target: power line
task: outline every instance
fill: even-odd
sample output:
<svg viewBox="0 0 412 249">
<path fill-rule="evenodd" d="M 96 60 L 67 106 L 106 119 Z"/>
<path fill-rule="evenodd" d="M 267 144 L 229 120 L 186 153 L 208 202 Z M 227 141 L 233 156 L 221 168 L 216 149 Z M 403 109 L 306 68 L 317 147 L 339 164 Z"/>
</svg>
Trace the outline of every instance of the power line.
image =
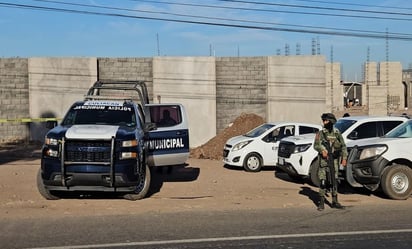
<svg viewBox="0 0 412 249">
<path fill-rule="evenodd" d="M 128 18 L 149 20 L 164 21 L 182 23 L 205 25 L 236 28 L 254 29 L 272 31 L 279 31 L 288 32 L 303 33 L 320 34 L 327 35 L 346 36 L 368 38 L 386 39 L 401 40 L 412 41 L 412 36 L 408 35 L 382 34 L 362 32 L 344 32 L 316 30 L 298 29 L 261 26 L 248 25 L 232 24 L 225 23 L 205 22 L 189 20 L 174 19 L 168 18 L 161 18 L 141 16 L 136 16 L 128 15 L 117 13 L 106 13 L 93 11 L 79 10 L 63 8 L 50 7 L 31 5 L 0 2 L 0 6 L 6 7 L 26 9 L 46 11 L 59 12 L 71 13 L 78 14 L 93 15 L 106 16 Z"/>
<path fill-rule="evenodd" d="M 310 15 L 329 16 L 338 17 L 355 18 L 372 19 L 374 20 L 379 19 L 383 20 L 402 21 L 412 21 L 412 19 L 410 18 L 385 17 L 379 16 L 352 15 L 344 14 L 339 14 L 335 13 L 335 14 L 316 12 L 292 11 L 273 9 L 250 8 L 240 7 L 221 6 L 213 5 L 200 4 L 182 3 L 178 3 L 167 1 L 143 0 L 128 0 L 131 1 L 147 2 L 152 3 L 165 4 L 185 6 L 198 7 L 210 8 L 227 9 L 247 11 L 265 12 L 278 13 L 298 14 L 305 15 Z"/>
<path fill-rule="evenodd" d="M 296 8 L 317 9 L 328 10 L 339 11 L 350 12 L 371 13 L 377 14 L 396 15 L 401 15 L 412 16 L 412 14 L 410 13 L 396 12 L 380 11 L 364 10 L 357 9 L 337 8 L 328 7 L 316 6 L 301 5 L 289 4 L 271 3 L 252 1 L 232 0 L 218 0 L 216 1 L 226 2 L 243 3 L 260 5 L 273 6 L 289 7 Z"/>
<path fill-rule="evenodd" d="M 356 3 L 348 3 L 340 2 L 326 1 L 308 0 L 296 0 L 294 1 L 305 2 L 320 3 L 332 5 L 340 5 L 353 6 L 366 7 L 377 8 L 394 9 L 398 9 L 405 10 L 407 9 L 412 10 L 412 8 L 399 7 L 393 6 L 383 6 L 366 4 Z"/>
<path fill-rule="evenodd" d="M 304 28 L 309 28 L 331 30 L 337 30 L 355 32 L 365 32 L 380 34 L 385 34 L 386 38 L 387 32 L 380 31 L 376 31 L 353 29 L 348 29 L 331 27 L 327 27 L 304 25 L 282 24 L 278 23 L 268 22 L 255 21 L 242 19 L 222 18 L 217 17 L 205 16 L 190 15 L 177 13 L 173 13 L 162 11 L 157 11 L 141 10 L 124 8 L 114 7 L 110 7 L 98 5 L 85 4 L 71 3 L 49 0 L 33 0 L 33 1 L 53 3 L 59 3 L 57 4 L 76 6 L 97 8 L 101 9 L 118 10 L 133 12 L 138 12 L 154 14 L 170 15 L 174 16 L 195 18 L 206 19 L 210 20 L 211 19 L 222 21 L 240 22 L 249 23 L 262 24 L 266 24 L 282 26 L 286 26 Z M 402 33 L 389 33 L 395 35 L 412 36 L 412 34 Z"/>
</svg>

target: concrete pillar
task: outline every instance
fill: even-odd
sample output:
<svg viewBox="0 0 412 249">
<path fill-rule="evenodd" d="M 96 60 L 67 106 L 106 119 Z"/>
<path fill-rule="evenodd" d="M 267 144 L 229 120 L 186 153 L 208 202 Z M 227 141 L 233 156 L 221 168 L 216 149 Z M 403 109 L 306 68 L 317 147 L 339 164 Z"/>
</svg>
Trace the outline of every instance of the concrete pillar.
<svg viewBox="0 0 412 249">
<path fill-rule="evenodd" d="M 154 57 L 153 62 L 153 90 L 154 102 L 169 103 L 180 103 L 185 106 L 189 121 L 189 125 L 190 147 L 196 147 L 203 144 L 216 135 L 216 69 L 214 57 Z"/>
</svg>

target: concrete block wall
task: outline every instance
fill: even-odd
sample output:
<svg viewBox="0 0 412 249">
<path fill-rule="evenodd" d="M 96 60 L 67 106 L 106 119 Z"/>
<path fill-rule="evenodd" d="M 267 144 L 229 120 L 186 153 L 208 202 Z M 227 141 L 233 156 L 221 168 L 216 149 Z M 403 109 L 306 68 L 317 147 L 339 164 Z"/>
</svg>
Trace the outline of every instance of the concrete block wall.
<svg viewBox="0 0 412 249">
<path fill-rule="evenodd" d="M 98 76 L 97 76 L 99 80 L 142 80 L 147 82 L 147 86 L 149 95 L 151 98 L 153 95 L 153 73 L 152 75 L 153 59 L 151 58 L 98 58 Z M 149 99 L 152 103 L 153 98 Z"/>
<path fill-rule="evenodd" d="M 326 109 L 330 110 L 334 113 L 340 112 L 344 111 L 344 102 L 343 98 L 344 88 L 340 83 L 341 79 L 340 77 L 341 73 L 340 74 L 341 70 L 340 63 L 326 63 L 325 71 L 326 91 Z"/>
<path fill-rule="evenodd" d="M 405 98 L 404 95 L 404 87 L 402 83 L 402 66 L 400 62 L 380 62 L 380 81 L 385 83 L 387 87 L 388 95 L 388 109 L 389 113 L 394 112 L 404 107 Z"/>
<path fill-rule="evenodd" d="M 18 58 L 8 58 L 4 59 L 0 59 L 0 119 L 12 119 L 27 118 L 29 115 L 29 96 L 28 63 L 28 59 Z M 0 143 L 27 140 L 29 133 L 29 123 L 13 122 L 0 122 Z"/>
<path fill-rule="evenodd" d="M 267 119 L 275 121 L 291 121 L 302 122 L 319 123 L 320 116 L 323 112 L 332 110 L 326 108 L 326 90 L 325 57 L 321 56 L 273 56 L 268 58 L 268 92 Z"/>
<path fill-rule="evenodd" d="M 216 104 L 218 107 L 216 111 L 217 119 L 217 132 L 221 132 L 242 113 L 254 113 L 266 119 L 267 91 L 267 57 L 216 57 Z"/>
<path fill-rule="evenodd" d="M 44 118 L 51 117 L 62 118 L 65 114 L 70 106 L 76 101 L 83 100 L 84 96 L 91 85 L 96 81 L 97 75 L 97 67 L 96 58 L 29 58 L 28 68 L 29 80 L 30 118 Z M 47 130 L 44 123 L 30 123 L 30 140 L 42 141 Z"/>
<path fill-rule="evenodd" d="M 405 105 L 406 105 L 405 109 L 412 111 L 412 69 L 404 70 L 404 71 L 402 75 L 402 81 L 404 86 L 406 90 L 406 95 L 407 99 L 405 101 Z"/>
<path fill-rule="evenodd" d="M 0 92 L 1 98 L 0 119 L 15 118 L 63 117 L 68 108 L 74 101 L 82 99 L 86 91 L 96 79 L 131 80 L 147 80 L 152 102 L 176 102 L 185 104 L 190 123 L 191 135 L 191 147 L 195 147 L 207 141 L 230 124 L 241 112 L 249 112 L 257 114 L 269 121 L 297 121 L 318 123 L 321 112 L 338 110 L 343 92 L 339 87 L 340 65 L 327 63 L 324 56 L 272 56 L 270 57 L 165 57 L 143 58 L 36 58 L 24 59 L 16 58 L 0 59 Z M 386 114 L 388 87 L 379 85 L 377 63 L 368 63 L 368 69 L 365 73 L 366 90 L 361 92 L 369 93 L 363 101 L 369 102 L 370 114 Z M 42 141 L 45 133 L 44 123 L 31 123 L 29 132 L 28 124 L 16 123 L 0 123 L 1 142 L 21 139 Z M 399 70 L 399 65 L 389 66 L 389 71 L 395 68 L 395 75 Z"/>
</svg>

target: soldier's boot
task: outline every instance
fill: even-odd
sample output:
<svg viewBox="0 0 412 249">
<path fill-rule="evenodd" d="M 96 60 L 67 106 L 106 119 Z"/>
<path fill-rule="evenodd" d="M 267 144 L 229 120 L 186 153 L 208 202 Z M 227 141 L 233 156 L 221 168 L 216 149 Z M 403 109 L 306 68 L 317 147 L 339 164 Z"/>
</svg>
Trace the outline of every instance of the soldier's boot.
<svg viewBox="0 0 412 249">
<path fill-rule="evenodd" d="M 325 198 L 324 196 L 320 196 L 320 198 L 317 209 L 318 211 L 322 211 L 324 210 Z"/>
<path fill-rule="evenodd" d="M 331 207 L 333 208 L 340 209 L 344 209 L 345 207 L 343 206 L 338 202 L 337 195 L 332 195 L 332 202 Z"/>
</svg>

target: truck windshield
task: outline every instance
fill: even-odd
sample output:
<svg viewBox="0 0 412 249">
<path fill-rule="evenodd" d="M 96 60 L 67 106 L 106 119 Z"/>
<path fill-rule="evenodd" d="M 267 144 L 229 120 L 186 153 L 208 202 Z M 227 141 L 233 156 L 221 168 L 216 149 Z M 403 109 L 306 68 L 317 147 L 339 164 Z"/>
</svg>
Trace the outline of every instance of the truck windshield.
<svg viewBox="0 0 412 249">
<path fill-rule="evenodd" d="M 334 124 L 335 128 L 339 130 L 341 134 L 342 133 L 344 132 L 355 123 L 357 122 L 356 120 L 344 119 L 340 119 Z"/>
<path fill-rule="evenodd" d="M 62 125 L 86 125 L 84 124 L 114 125 L 132 127 L 136 126 L 136 118 L 134 110 L 132 107 L 121 107 L 99 106 L 91 108 L 85 108 L 85 106 L 76 106 L 69 110 L 69 111 L 62 122 Z"/>
<path fill-rule="evenodd" d="M 398 126 L 385 135 L 384 137 L 389 138 L 412 138 L 412 120 L 408 120 L 408 121 Z"/>
<path fill-rule="evenodd" d="M 244 136 L 249 137 L 257 137 L 259 136 L 269 129 L 270 129 L 275 125 L 269 124 L 264 124 L 260 126 L 259 126 L 252 130 L 246 133 Z"/>
</svg>

